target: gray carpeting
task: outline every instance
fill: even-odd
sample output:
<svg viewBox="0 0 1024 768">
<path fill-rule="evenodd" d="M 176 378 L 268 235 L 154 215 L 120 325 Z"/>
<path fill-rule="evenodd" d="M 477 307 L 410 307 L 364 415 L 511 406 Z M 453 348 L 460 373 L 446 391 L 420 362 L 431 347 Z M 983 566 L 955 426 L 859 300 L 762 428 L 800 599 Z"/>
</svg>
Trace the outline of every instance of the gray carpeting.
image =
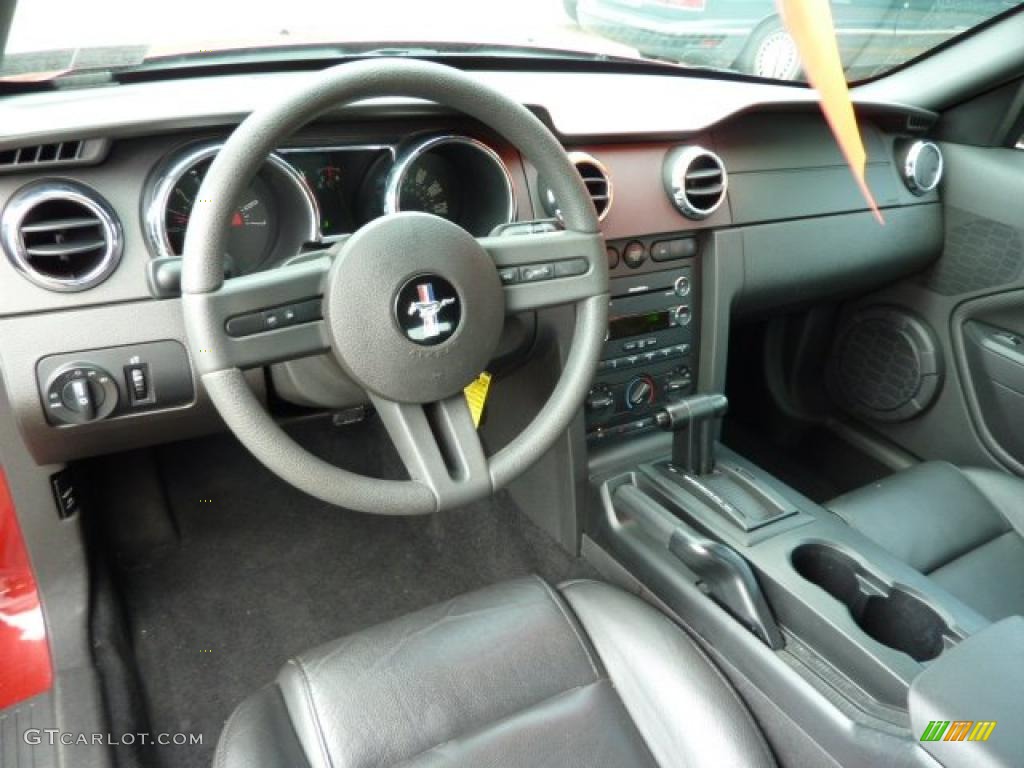
<svg viewBox="0 0 1024 768">
<path fill-rule="evenodd" d="M 153 733 L 202 733 L 202 747 L 160 747 L 150 757 L 162 768 L 208 767 L 223 722 L 241 699 L 271 679 L 289 656 L 326 641 L 478 587 L 528 573 L 538 573 L 552 581 L 589 574 L 588 567 L 568 556 L 522 514 L 506 495 L 455 512 L 424 518 L 382 518 L 333 508 L 299 493 L 266 471 L 229 436 L 180 443 L 160 450 L 158 456 L 179 540 L 115 567 Z M 394 454 L 375 421 L 341 431 L 319 421 L 299 424 L 291 430 L 315 452 L 346 466 L 379 476 L 394 476 L 398 469 Z"/>
</svg>

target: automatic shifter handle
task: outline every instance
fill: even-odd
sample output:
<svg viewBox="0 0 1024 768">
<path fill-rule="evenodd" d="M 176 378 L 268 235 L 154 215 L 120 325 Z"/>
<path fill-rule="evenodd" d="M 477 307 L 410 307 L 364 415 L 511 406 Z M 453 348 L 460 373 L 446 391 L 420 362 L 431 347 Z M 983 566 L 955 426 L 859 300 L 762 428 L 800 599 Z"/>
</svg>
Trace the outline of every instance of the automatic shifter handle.
<svg viewBox="0 0 1024 768">
<path fill-rule="evenodd" d="M 714 443 L 719 422 L 728 409 L 728 400 L 722 393 L 692 396 L 667 405 L 656 413 L 656 418 L 658 426 L 674 433 L 672 463 L 684 472 L 698 476 L 710 474 L 714 469 Z"/>
</svg>

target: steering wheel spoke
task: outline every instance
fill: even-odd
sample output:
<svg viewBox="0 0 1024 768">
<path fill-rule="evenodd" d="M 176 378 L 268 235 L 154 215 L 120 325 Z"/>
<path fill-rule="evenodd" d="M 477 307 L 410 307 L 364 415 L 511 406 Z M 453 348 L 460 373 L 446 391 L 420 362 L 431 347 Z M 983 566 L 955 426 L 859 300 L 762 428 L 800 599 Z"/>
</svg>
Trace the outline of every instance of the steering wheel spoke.
<svg viewBox="0 0 1024 768">
<path fill-rule="evenodd" d="M 325 282 L 331 259 L 325 255 L 299 263 L 224 281 L 217 291 L 203 295 L 203 311 L 211 316 L 204 325 L 219 329 L 221 333 L 198 350 L 196 364 L 202 372 L 234 368 L 250 368 L 322 353 L 330 348 L 329 336 L 323 319 L 322 302 Z M 183 297 L 187 309 L 197 298 L 186 293 Z"/>
<path fill-rule="evenodd" d="M 478 241 L 491 256 L 502 278 L 507 312 L 509 314 L 572 303 L 607 291 L 608 280 L 604 262 L 606 258 L 603 237 L 599 234 L 563 230 L 538 234 L 510 234 L 480 238 Z"/>
<path fill-rule="evenodd" d="M 464 394 L 460 393 L 441 401 L 425 404 L 405 404 L 369 395 L 411 478 L 427 486 L 438 500 L 438 508 L 450 508 L 489 495 L 492 490 L 487 457 L 476 429 Z"/>
</svg>

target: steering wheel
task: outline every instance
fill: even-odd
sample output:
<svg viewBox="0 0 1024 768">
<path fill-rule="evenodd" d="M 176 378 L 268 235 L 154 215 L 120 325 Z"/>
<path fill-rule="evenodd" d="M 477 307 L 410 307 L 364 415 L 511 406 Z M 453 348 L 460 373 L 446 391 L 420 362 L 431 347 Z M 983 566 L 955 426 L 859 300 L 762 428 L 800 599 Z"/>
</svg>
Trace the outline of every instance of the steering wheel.
<svg viewBox="0 0 1024 768">
<path fill-rule="evenodd" d="M 424 514 L 485 498 L 526 470 L 556 442 L 582 404 L 597 363 L 607 328 L 608 276 L 605 249 L 592 201 L 559 142 L 529 110 L 455 69 L 421 61 L 383 59 L 342 64 L 326 70 L 286 98 L 252 113 L 230 136 L 211 165 L 199 191 L 185 240 L 182 281 L 185 327 L 190 356 L 213 403 L 233 433 L 267 468 L 294 486 L 329 503 L 368 513 L 399 515 Z M 222 258 L 235 202 L 270 153 L 299 128 L 327 110 L 366 99 L 392 96 L 418 98 L 457 109 L 494 129 L 532 163 L 559 199 L 564 231 L 475 238 L 451 221 L 423 213 L 407 212 L 377 218 L 317 258 L 225 281 Z M 242 370 L 328 351 L 368 394 L 408 471 L 410 480 L 383 480 L 354 474 L 319 459 L 298 445 L 277 425 L 248 386 Z M 530 424 L 500 451 L 487 457 L 462 390 L 484 370 L 496 350 L 506 315 L 564 304 L 576 305 L 575 329 L 563 370 L 549 399 Z M 280 307 L 292 309 L 292 321 L 263 334 L 235 335 L 228 326 L 230 319 Z M 531 264 L 552 265 L 552 279 L 503 285 L 497 270 Z"/>
</svg>

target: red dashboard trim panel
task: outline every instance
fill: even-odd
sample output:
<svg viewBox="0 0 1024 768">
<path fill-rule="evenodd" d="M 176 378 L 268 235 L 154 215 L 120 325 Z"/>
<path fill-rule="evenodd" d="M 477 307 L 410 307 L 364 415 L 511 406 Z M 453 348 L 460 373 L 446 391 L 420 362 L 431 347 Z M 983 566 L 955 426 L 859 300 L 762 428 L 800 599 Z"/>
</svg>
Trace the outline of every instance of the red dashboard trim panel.
<svg viewBox="0 0 1024 768">
<path fill-rule="evenodd" d="M 0 711 L 50 689 L 53 678 L 52 666 L 45 625 L 37 585 L 15 512 L 14 503 L 2 468 L 0 468 Z"/>
</svg>

